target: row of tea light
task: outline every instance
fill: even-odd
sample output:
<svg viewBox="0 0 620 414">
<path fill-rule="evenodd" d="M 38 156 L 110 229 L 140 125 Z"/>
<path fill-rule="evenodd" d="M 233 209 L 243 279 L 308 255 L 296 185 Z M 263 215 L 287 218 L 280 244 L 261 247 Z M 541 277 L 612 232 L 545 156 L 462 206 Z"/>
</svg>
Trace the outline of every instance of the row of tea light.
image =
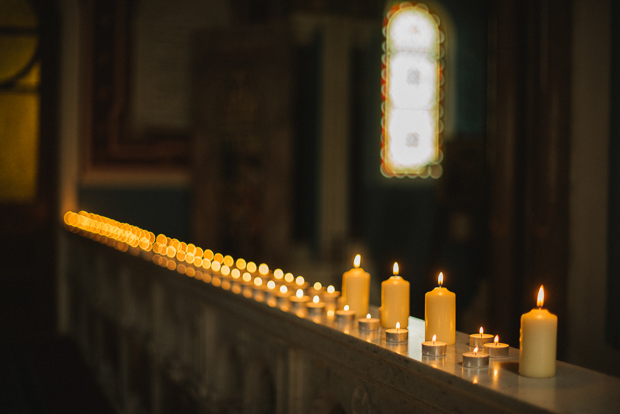
<svg viewBox="0 0 620 414">
<path fill-rule="evenodd" d="M 357 319 L 359 332 L 385 331 L 386 343 L 407 343 L 410 296 L 410 284 L 399 275 L 398 263 L 394 263 L 393 276 L 382 282 L 379 318 L 372 318 L 369 312 L 370 275 L 361 268 L 361 255 L 354 258 L 354 267 L 342 275 L 342 295 L 332 286 L 324 287 L 318 282 L 311 285 L 301 276 L 296 277 L 279 269 L 272 272 L 266 264 L 259 265 L 213 252 L 160 235 L 156 237 L 150 232 L 94 214 L 83 212 L 69 212 L 65 213 L 65 223 L 68 229 L 135 255 L 139 254 L 156 264 L 244 296 L 318 322 L 334 319 L 339 327 L 351 327 Z M 556 365 L 557 317 L 543 308 L 544 291 L 542 285 L 539 291 L 537 308 L 521 316 L 519 371 L 521 375 L 536 378 L 547 378 L 555 375 Z M 455 344 L 456 328 L 456 295 L 443 286 L 443 274 L 439 273 L 438 286 L 425 294 L 425 340 L 422 344 L 423 356 L 439 358 L 446 357 L 447 347 Z M 488 366 L 489 358 L 508 357 L 509 345 L 500 343 L 497 336 L 485 334 L 481 327 L 479 333 L 470 335 L 469 345 L 475 349 L 463 354 L 463 367 L 479 368 Z"/>
</svg>

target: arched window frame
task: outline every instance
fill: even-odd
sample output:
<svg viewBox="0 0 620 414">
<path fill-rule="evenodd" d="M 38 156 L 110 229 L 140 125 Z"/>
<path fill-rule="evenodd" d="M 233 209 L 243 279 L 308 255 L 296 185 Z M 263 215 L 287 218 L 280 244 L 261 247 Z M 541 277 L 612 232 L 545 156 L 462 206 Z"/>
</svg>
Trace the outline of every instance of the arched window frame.
<svg viewBox="0 0 620 414">
<path fill-rule="evenodd" d="M 443 96 L 444 34 L 439 17 L 429 11 L 428 7 L 422 3 L 399 2 L 392 6 L 384 16 L 383 31 L 384 36 L 381 73 L 382 119 L 381 172 L 385 177 L 438 178 L 442 175 L 441 163 L 443 156 L 441 148 L 443 128 Z M 399 94 L 400 104 L 407 100 L 414 101 L 412 92 L 420 92 L 420 88 L 403 86 L 394 89 L 394 72 L 402 76 L 402 64 L 395 70 L 395 57 L 408 59 L 427 60 L 425 70 L 420 77 L 419 66 L 415 70 L 409 69 L 406 74 L 408 81 L 411 74 L 417 74 L 415 80 L 432 78 L 432 85 L 426 84 L 426 93 L 429 97 L 422 106 L 415 107 L 398 106 L 395 100 Z M 419 39 L 393 38 L 394 22 L 402 23 L 404 17 L 415 18 L 427 31 L 428 44 L 420 46 Z M 395 126 L 399 123 L 409 129 L 414 121 L 416 130 L 399 134 L 394 133 Z M 422 137 L 421 149 L 417 149 L 420 137 Z"/>
</svg>

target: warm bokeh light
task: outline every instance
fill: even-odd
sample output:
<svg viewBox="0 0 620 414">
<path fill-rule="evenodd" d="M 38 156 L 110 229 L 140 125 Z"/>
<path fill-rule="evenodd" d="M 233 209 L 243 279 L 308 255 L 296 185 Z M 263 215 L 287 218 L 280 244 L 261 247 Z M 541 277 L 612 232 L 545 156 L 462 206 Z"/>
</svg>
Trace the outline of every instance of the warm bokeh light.
<svg viewBox="0 0 620 414">
<path fill-rule="evenodd" d="M 400 328 L 400 322 L 396 322 L 396 329 L 399 330 Z"/>
<path fill-rule="evenodd" d="M 298 298 L 302 298 L 304 296 L 304 292 L 303 289 L 297 289 L 296 294 L 296 295 Z"/>
<path fill-rule="evenodd" d="M 284 277 L 285 282 L 290 283 L 292 283 L 294 280 L 295 279 L 293 274 L 291 273 L 286 273 Z"/>
<path fill-rule="evenodd" d="M 343 311 L 344 310 L 345 311 L 349 311 L 349 305 L 344 305 Z"/>
<path fill-rule="evenodd" d="M 361 255 L 359 254 L 357 254 L 354 259 L 354 266 L 355 268 L 359 268 L 361 263 Z"/>
<path fill-rule="evenodd" d="M 434 335 L 433 335 L 432 339 L 432 343 L 435 344 L 436 338 L 438 336 Z"/>
<path fill-rule="evenodd" d="M 233 269 L 232 268 L 231 274 L 232 278 L 236 279 L 240 278 L 241 274 L 240 270 L 237 268 Z"/>
<path fill-rule="evenodd" d="M 222 264 L 224 260 L 224 256 L 220 253 L 216 253 L 213 258 L 213 261 L 216 261 Z"/>
<path fill-rule="evenodd" d="M 195 255 L 195 257 L 202 258 L 204 253 L 202 248 L 198 247 L 196 247 L 196 249 L 194 253 Z"/>
<path fill-rule="evenodd" d="M 196 251 L 196 246 L 192 243 L 188 243 L 187 246 L 186 252 L 191 254 L 194 255 Z"/>
<path fill-rule="evenodd" d="M 271 281 L 268 281 L 267 285 L 268 289 L 272 290 L 275 289 L 276 285 L 274 281 L 273 280 L 269 280 Z"/>
<path fill-rule="evenodd" d="M 231 271 L 229 267 L 227 265 L 223 265 L 220 270 L 221 274 L 225 276 L 227 276 L 229 275 Z"/>
<path fill-rule="evenodd" d="M 211 264 L 211 269 L 216 272 L 219 272 L 221 267 L 221 266 L 220 262 L 217 261 L 213 261 Z M 204 265 L 203 266 L 204 268 Z"/>
<path fill-rule="evenodd" d="M 322 284 L 319 282 L 315 282 L 313 286 L 314 289 L 317 290 L 321 290 L 322 288 Z"/>
<path fill-rule="evenodd" d="M 542 308 L 542 307 L 544 303 L 544 290 L 542 284 L 539 290 L 537 301 L 537 304 L 538 308 Z"/>
<path fill-rule="evenodd" d="M 205 259 L 202 260 L 202 268 L 206 270 L 210 269 L 211 267 L 211 262 L 210 260 L 205 258 Z"/>
<path fill-rule="evenodd" d="M 473 351 L 473 352 L 475 355 L 478 351 L 478 347 L 475 347 Z"/>
<path fill-rule="evenodd" d="M 438 283 L 440 287 L 443 285 L 443 272 L 440 272 L 438 278 Z"/>
<path fill-rule="evenodd" d="M 246 266 L 246 261 L 242 258 L 238 258 L 236 261 L 236 267 L 241 270 L 245 270 Z"/>
<path fill-rule="evenodd" d="M 499 338 L 497 334 L 494 339 L 494 343 L 496 346 L 499 342 Z"/>
<path fill-rule="evenodd" d="M 332 310 L 328 310 L 327 312 L 327 316 L 329 317 L 333 317 L 334 315 L 334 311 Z"/>
<path fill-rule="evenodd" d="M 253 262 L 248 262 L 246 268 L 248 272 L 252 273 L 256 272 L 257 268 L 256 264 Z"/>
<path fill-rule="evenodd" d="M 235 264 L 234 259 L 229 255 L 225 255 L 223 259 L 223 262 L 226 266 L 231 267 Z"/>
<path fill-rule="evenodd" d="M 166 255 L 170 258 L 174 258 L 176 255 L 176 250 L 174 247 L 170 246 L 168 246 L 166 251 Z"/>
<path fill-rule="evenodd" d="M 305 282 L 305 280 L 303 276 L 299 276 L 295 279 L 295 283 L 299 286 L 302 286 Z"/>
<path fill-rule="evenodd" d="M 258 277 L 257 276 L 254 280 L 254 285 L 258 287 L 262 285 L 263 283 L 263 282 L 262 278 Z"/>
<path fill-rule="evenodd" d="M 275 279 L 280 280 L 284 277 L 284 272 L 280 269 L 275 269 L 273 273 Z"/>
<path fill-rule="evenodd" d="M 214 257 L 214 254 L 212 250 L 210 249 L 208 249 L 203 252 L 203 257 L 211 261 L 213 261 Z"/>
<path fill-rule="evenodd" d="M 335 291 L 335 287 L 333 285 L 329 285 L 327 288 L 327 292 L 331 294 L 333 294 Z"/>
<path fill-rule="evenodd" d="M 371 314 L 369 312 L 366 316 L 367 319 L 370 319 L 371 318 Z"/>
<path fill-rule="evenodd" d="M 258 270 L 259 273 L 264 276 L 268 274 L 269 270 L 269 266 L 267 264 L 263 263 L 259 265 Z"/>
<path fill-rule="evenodd" d="M 481 328 L 480 326 L 479 332 L 482 337 L 484 331 L 482 326 Z"/>
<path fill-rule="evenodd" d="M 282 285 L 281 287 L 280 285 L 280 291 L 282 294 L 286 294 L 288 291 L 288 289 L 286 285 Z"/>
<path fill-rule="evenodd" d="M 395 262 L 393 266 L 393 275 L 395 275 L 395 276 L 399 274 L 399 267 L 397 262 Z"/>
<path fill-rule="evenodd" d="M 318 297 L 320 296 L 316 295 L 313 298 L 313 303 L 319 303 L 320 298 Z"/>
<path fill-rule="evenodd" d="M 245 272 L 242 277 L 242 280 L 247 283 L 248 281 L 249 283 L 252 279 L 251 273 Z"/>
</svg>

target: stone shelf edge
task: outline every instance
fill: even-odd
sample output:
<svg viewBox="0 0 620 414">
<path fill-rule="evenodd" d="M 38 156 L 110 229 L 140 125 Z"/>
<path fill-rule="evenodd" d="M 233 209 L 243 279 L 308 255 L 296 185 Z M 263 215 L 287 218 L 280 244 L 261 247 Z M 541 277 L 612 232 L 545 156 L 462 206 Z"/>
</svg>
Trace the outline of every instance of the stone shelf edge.
<svg viewBox="0 0 620 414">
<path fill-rule="evenodd" d="M 462 367 L 462 353 L 470 351 L 468 334 L 457 332 L 457 344 L 448 347 L 447 357 L 428 358 L 421 355 L 421 344 L 424 340 L 424 321 L 409 317 L 409 343 L 395 346 L 386 343 L 384 333 L 373 338 L 354 329 L 345 332 L 327 324 L 317 323 L 156 265 L 144 260 L 72 234 L 67 233 L 68 244 L 65 253 L 68 265 L 67 285 L 82 285 L 82 291 L 89 290 L 83 275 L 95 273 L 100 275 L 92 282 L 106 285 L 105 278 L 142 278 L 141 284 L 175 304 L 168 308 L 149 296 L 141 301 L 152 303 L 152 319 L 140 321 L 132 307 L 140 301 L 121 289 L 105 288 L 93 296 L 92 306 L 112 320 L 119 319 L 119 329 L 131 329 L 145 332 L 155 366 L 175 359 L 171 354 L 162 343 L 168 343 L 170 332 L 160 327 L 167 313 L 183 313 L 182 306 L 190 306 L 188 314 L 202 308 L 197 326 L 203 326 L 206 333 L 191 333 L 204 339 L 194 339 L 178 325 L 174 340 L 185 341 L 183 346 L 198 350 L 199 356 L 177 365 L 197 366 L 194 387 L 203 391 L 204 406 L 216 401 L 217 392 L 208 391 L 220 380 L 208 371 L 218 372 L 216 350 L 227 344 L 242 343 L 236 349 L 266 363 L 275 378 L 275 412 L 318 413 L 313 399 L 326 393 L 336 397 L 346 412 L 399 412 L 415 407 L 419 412 L 544 413 L 620 412 L 620 379 L 561 362 L 557 363 L 557 376 L 547 379 L 531 379 L 518 375 L 518 349 L 511 348 L 509 358 L 492 359 L 487 369 L 473 369 Z M 72 260 L 71 249 L 81 251 L 78 260 Z M 82 333 L 82 348 L 92 346 Z M 106 270 L 93 269 L 93 261 Z M 126 395 L 118 405 L 128 404 Z M 93 363 L 95 370 L 102 364 Z M 118 391 L 120 385 L 110 386 Z M 152 385 L 156 391 L 162 386 Z"/>
</svg>

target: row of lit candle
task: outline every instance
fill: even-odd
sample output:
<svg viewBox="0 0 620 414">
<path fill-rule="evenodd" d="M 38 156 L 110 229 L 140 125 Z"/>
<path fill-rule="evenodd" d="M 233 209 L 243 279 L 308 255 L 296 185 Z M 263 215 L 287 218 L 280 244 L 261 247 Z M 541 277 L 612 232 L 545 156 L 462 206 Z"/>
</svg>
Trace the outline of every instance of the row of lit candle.
<svg viewBox="0 0 620 414">
<path fill-rule="evenodd" d="M 393 276 L 382 282 L 380 318 L 371 318 L 369 312 L 370 275 L 361 268 L 361 255 L 356 255 L 352 269 L 344 273 L 342 279 L 342 298 L 332 285 L 325 289 L 318 282 L 311 286 L 302 276 L 295 277 L 278 269 L 271 272 L 266 264 L 257 265 L 240 258 L 236 259 L 161 235 L 156 237 L 151 232 L 98 215 L 81 211 L 65 213 L 64 221 L 68 228 L 123 251 L 129 251 L 136 256 L 141 251 L 156 264 L 246 296 L 315 320 L 335 316 L 337 323 L 349 326 L 357 319 L 359 332 L 378 330 L 380 325 L 385 331 L 387 342 L 408 342 L 408 329 L 410 284 L 399 275 L 398 263 L 394 263 Z M 521 317 L 521 326 L 519 372 L 524 376 L 542 378 L 555 375 L 555 363 L 557 335 L 557 317 L 542 308 L 544 291 L 541 285 L 537 308 Z M 422 344 L 422 355 L 433 357 L 446 356 L 446 346 L 454 345 L 456 329 L 456 295 L 443 286 L 443 274 L 439 273 L 438 286 L 425 294 L 425 340 Z M 474 350 L 463 354 L 463 367 L 479 367 L 488 365 L 489 357 L 508 357 L 509 345 L 499 343 L 498 336 L 484 334 L 482 327 L 479 333 L 470 335 L 470 345 Z"/>
</svg>

